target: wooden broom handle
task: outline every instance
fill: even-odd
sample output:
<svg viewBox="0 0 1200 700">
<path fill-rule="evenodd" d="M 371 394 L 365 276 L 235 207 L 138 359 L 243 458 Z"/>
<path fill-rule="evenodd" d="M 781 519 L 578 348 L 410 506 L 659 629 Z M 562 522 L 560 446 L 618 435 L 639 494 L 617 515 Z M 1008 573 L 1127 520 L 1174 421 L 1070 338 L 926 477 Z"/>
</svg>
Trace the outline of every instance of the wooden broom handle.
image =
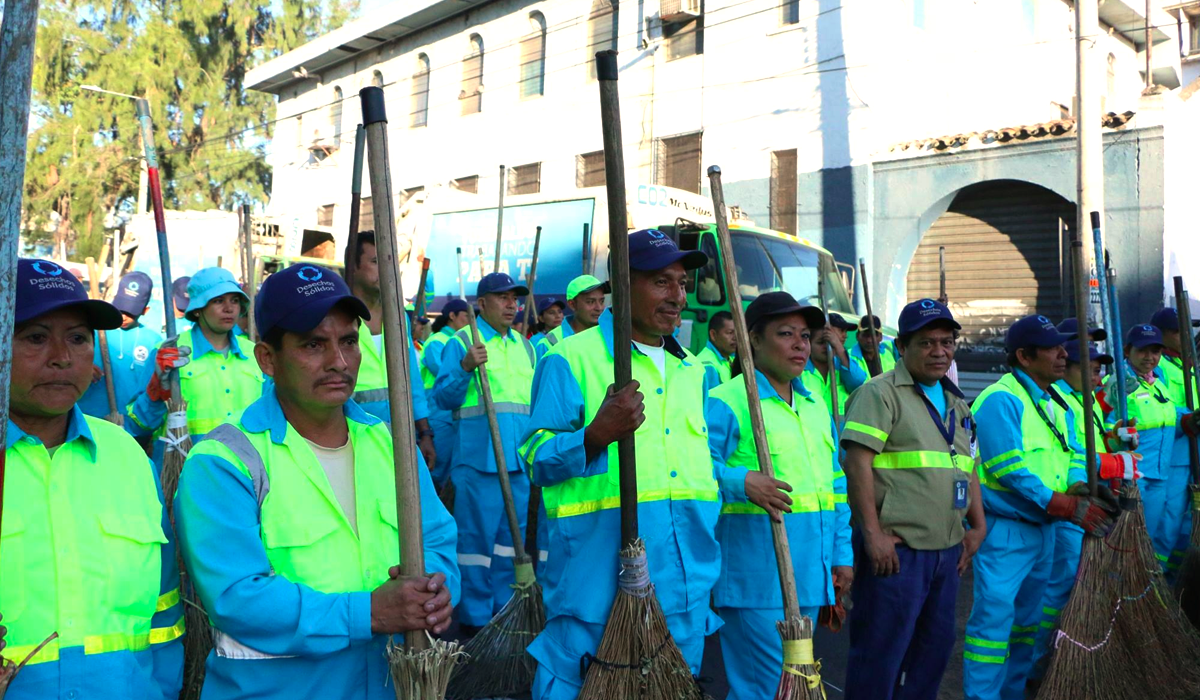
<svg viewBox="0 0 1200 700">
<path fill-rule="evenodd" d="M 1194 392 L 1195 370 L 1195 357 L 1193 353 L 1194 336 L 1191 329 L 1190 304 L 1188 292 L 1184 288 L 1184 282 L 1182 276 L 1174 276 L 1174 282 L 1178 322 L 1180 329 L 1180 351 L 1183 367 L 1183 377 L 1185 389 L 1185 401 L 1189 411 L 1195 411 L 1196 399 Z M 1190 466 L 1193 484 L 1200 484 L 1200 446 L 1196 436 L 1189 434 L 1187 438 Z"/>
<path fill-rule="evenodd" d="M 875 329 L 874 322 L 875 318 L 870 297 L 865 260 L 860 257 L 860 273 L 864 302 L 867 313 L 867 326 L 874 337 L 876 342 L 877 350 L 874 359 L 867 362 L 870 377 L 875 377 L 882 373 L 882 362 L 880 354 L 882 350 L 882 338 L 881 329 Z M 860 330 L 863 325 L 860 323 Z"/>
<path fill-rule="evenodd" d="M 1098 487 L 1096 464 L 1097 449 L 1095 436 L 1094 397 L 1092 382 L 1090 354 L 1087 345 L 1088 313 L 1090 300 L 1088 274 L 1084 260 L 1083 240 L 1078 230 L 1072 232 L 1071 243 L 1071 260 L 1073 268 L 1074 300 L 1081 345 L 1080 361 L 1085 429 L 1087 483 L 1092 497 L 1096 496 Z M 1103 261 L 1103 252 L 1098 250 L 1098 261 Z"/>
<path fill-rule="evenodd" d="M 536 302 L 536 298 L 534 294 L 534 288 L 539 252 L 542 227 L 536 227 L 535 241 L 530 269 L 528 276 L 528 285 L 529 293 L 527 297 L 526 309 L 524 321 L 527 334 L 530 329 L 530 322 Z"/>
<path fill-rule="evenodd" d="M 119 415 L 116 401 L 114 381 L 112 374 L 111 360 L 108 347 L 107 332 L 100 329 L 97 333 L 99 345 L 110 416 L 114 422 Z M 90 292 L 93 299 L 102 299 L 99 289 L 99 268 L 94 257 L 87 257 L 85 261 L 88 267 Z"/>
</svg>

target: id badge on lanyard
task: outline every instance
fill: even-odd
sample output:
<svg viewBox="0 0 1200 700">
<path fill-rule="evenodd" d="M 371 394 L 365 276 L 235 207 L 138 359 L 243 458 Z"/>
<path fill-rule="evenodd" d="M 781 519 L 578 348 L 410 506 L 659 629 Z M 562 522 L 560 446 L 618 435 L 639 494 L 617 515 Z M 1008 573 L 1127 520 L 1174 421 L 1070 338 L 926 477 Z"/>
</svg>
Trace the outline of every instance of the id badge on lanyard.
<svg viewBox="0 0 1200 700">
<path fill-rule="evenodd" d="M 957 454 L 954 442 L 954 438 L 957 425 L 956 413 L 954 409 L 950 410 L 948 416 L 948 429 L 928 398 L 924 393 L 917 389 L 932 420 L 948 446 L 950 460 L 954 469 L 954 475 L 952 499 L 952 508 L 958 510 L 965 509 L 967 505 L 969 482 L 968 477 L 958 470 L 955 460 Z"/>
</svg>

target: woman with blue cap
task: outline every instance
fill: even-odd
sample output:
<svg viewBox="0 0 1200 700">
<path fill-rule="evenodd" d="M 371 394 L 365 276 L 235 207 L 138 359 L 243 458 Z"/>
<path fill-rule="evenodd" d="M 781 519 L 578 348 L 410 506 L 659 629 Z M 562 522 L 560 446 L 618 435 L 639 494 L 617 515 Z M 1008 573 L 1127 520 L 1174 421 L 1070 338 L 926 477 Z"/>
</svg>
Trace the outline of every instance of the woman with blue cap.
<svg viewBox="0 0 1200 700">
<path fill-rule="evenodd" d="M 248 406 L 262 395 L 263 376 L 253 356 L 253 343 L 234 331 L 240 318 L 246 313 L 249 300 L 231 273 L 225 269 L 214 267 L 199 270 L 190 279 L 187 292 L 189 300 L 184 316 L 195 324 L 191 329 L 163 342 L 149 361 L 155 370 L 144 391 L 129 404 L 127 411 L 127 428 L 136 436 L 164 433 L 172 372 L 179 371 L 182 399 L 187 403 L 186 418 L 188 431 L 194 442 L 220 424 L 234 420 Z M 161 450 L 157 445 L 154 450 L 156 462 L 161 462 Z"/>
</svg>

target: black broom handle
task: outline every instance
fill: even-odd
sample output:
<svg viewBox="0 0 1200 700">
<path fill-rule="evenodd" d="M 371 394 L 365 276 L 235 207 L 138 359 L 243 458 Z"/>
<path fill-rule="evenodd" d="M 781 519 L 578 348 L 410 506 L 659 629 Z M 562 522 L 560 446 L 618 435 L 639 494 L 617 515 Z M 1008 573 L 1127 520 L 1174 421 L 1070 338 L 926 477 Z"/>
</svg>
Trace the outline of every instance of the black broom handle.
<svg viewBox="0 0 1200 700">
<path fill-rule="evenodd" d="M 1195 361 L 1188 292 L 1184 288 L 1183 278 L 1177 275 L 1174 280 L 1177 314 L 1180 330 L 1180 341 L 1186 404 L 1189 411 L 1195 411 L 1196 399 L 1194 393 Z M 1189 434 L 1187 437 L 1190 466 L 1193 484 L 1200 484 L 1200 447 L 1196 436 Z"/>
</svg>

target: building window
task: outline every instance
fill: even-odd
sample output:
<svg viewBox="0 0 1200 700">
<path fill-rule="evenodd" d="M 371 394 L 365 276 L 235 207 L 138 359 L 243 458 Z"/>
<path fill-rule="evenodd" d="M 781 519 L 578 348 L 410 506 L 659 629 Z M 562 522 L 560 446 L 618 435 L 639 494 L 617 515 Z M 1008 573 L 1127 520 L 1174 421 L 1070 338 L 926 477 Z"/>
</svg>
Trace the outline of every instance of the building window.
<svg viewBox="0 0 1200 700">
<path fill-rule="evenodd" d="M 333 145 L 335 148 L 340 146 L 342 132 L 343 92 L 340 87 L 335 86 L 334 91 L 334 100 L 331 106 L 330 113 L 330 117 Z"/>
<path fill-rule="evenodd" d="M 411 127 L 422 127 L 427 125 L 430 71 L 430 64 L 428 56 L 422 53 L 417 57 L 417 69 L 412 77 L 411 122 Z"/>
<path fill-rule="evenodd" d="M 474 194 L 478 193 L 479 175 L 470 176 L 453 179 L 450 184 L 453 189 Z"/>
<path fill-rule="evenodd" d="M 701 190 L 701 132 L 657 140 L 657 154 L 656 183 L 663 186 L 676 188 L 699 194 Z"/>
<path fill-rule="evenodd" d="M 774 151 L 771 155 L 770 197 L 770 229 L 795 235 L 797 226 L 797 149 Z"/>
<path fill-rule="evenodd" d="M 1190 34 L 1189 54 L 1200 54 L 1200 15 L 1189 17 Z"/>
<path fill-rule="evenodd" d="M 546 25 L 544 16 L 538 12 L 532 12 L 529 17 L 531 31 L 520 41 L 521 65 L 521 78 L 520 95 L 523 98 L 539 96 L 544 95 Z"/>
<path fill-rule="evenodd" d="M 780 10 L 780 22 L 781 26 L 785 26 L 798 24 L 800 20 L 800 0 L 782 0 L 779 6 Z"/>
<path fill-rule="evenodd" d="M 666 39 L 667 61 L 703 54 L 703 0 L 670 0 L 674 4 L 679 4 L 678 10 L 668 13 L 668 9 L 663 10 L 664 21 L 662 28 L 663 35 Z M 664 1 L 664 9 L 669 4 Z M 672 17 L 668 22 L 667 17 Z"/>
<path fill-rule="evenodd" d="M 360 199 L 359 222 L 359 231 L 366 231 L 374 229 L 373 211 L 373 202 L 371 197 L 364 197 Z"/>
<path fill-rule="evenodd" d="M 513 167 L 509 173 L 507 194 L 512 195 L 532 194 L 540 192 L 540 170 L 541 162 Z"/>
<path fill-rule="evenodd" d="M 424 186 L 417 186 L 413 187 L 402 189 L 397 196 L 398 200 L 398 207 L 403 207 L 407 201 L 420 192 L 424 191 Z"/>
<path fill-rule="evenodd" d="M 580 188 L 604 186 L 606 182 L 604 155 L 603 151 L 596 151 L 576 156 L 576 186 Z"/>
<path fill-rule="evenodd" d="M 371 82 L 372 86 L 377 87 L 382 89 L 384 86 L 384 80 L 382 74 L 379 70 L 374 70 L 372 76 L 372 80 Z"/>
<path fill-rule="evenodd" d="M 595 54 L 604 50 L 617 50 L 617 34 L 619 15 L 619 0 L 594 0 L 588 22 L 588 30 L 589 40 L 586 60 L 589 67 L 589 77 L 594 80 L 596 76 Z"/>
<path fill-rule="evenodd" d="M 469 52 L 464 58 L 462 64 L 462 89 L 460 93 L 461 115 L 475 114 L 481 111 L 484 48 L 482 38 L 476 34 L 472 34 L 469 40 Z"/>
<path fill-rule="evenodd" d="M 318 207 L 316 224 L 319 226 L 332 226 L 335 206 L 334 204 L 329 204 Z"/>
</svg>

